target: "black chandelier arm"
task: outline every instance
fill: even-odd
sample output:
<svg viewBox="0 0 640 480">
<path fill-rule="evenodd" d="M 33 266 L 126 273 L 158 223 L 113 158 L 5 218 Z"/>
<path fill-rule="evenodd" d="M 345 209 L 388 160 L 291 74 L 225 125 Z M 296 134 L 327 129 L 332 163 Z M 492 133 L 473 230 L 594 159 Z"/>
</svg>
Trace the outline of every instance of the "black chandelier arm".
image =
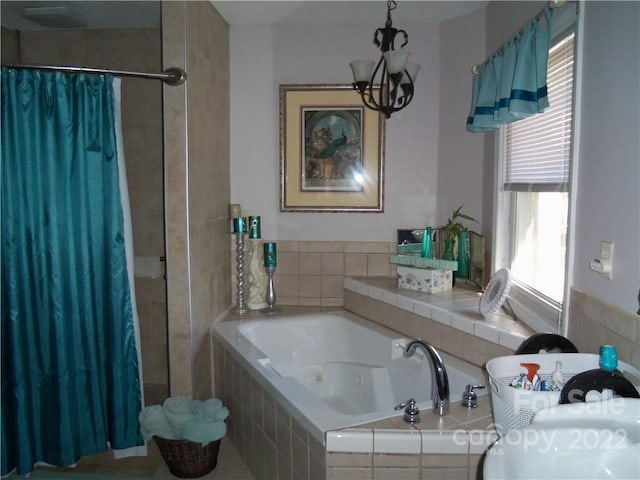
<svg viewBox="0 0 640 480">
<path fill-rule="evenodd" d="M 384 114 L 389 119 L 391 114 L 405 108 L 412 101 L 414 94 L 414 79 L 409 72 L 409 69 L 415 75 L 419 69 L 419 65 L 412 65 L 408 70 L 406 66 L 398 73 L 389 73 L 386 59 L 388 52 L 391 56 L 390 62 L 395 63 L 400 60 L 405 61 L 408 55 L 406 51 L 395 53 L 389 53 L 404 48 L 408 43 L 408 33 L 404 30 L 393 28 L 391 16 L 391 11 L 397 9 L 397 3 L 393 0 L 387 0 L 387 16 L 385 26 L 375 30 L 373 37 L 373 42 L 378 48 L 381 53 L 380 58 L 371 72 L 369 78 L 362 78 L 361 68 L 365 65 L 357 66 L 352 62 L 354 77 L 358 80 L 353 82 L 353 88 L 360 94 L 362 101 L 366 107 Z"/>
<path fill-rule="evenodd" d="M 400 49 L 401 48 L 405 47 L 408 43 L 408 35 L 405 30 L 397 30 L 396 35 L 402 35 L 404 38 L 404 42 L 400 45 Z M 392 40 L 392 47 L 394 42 Z M 394 36 L 394 40 L 395 42 L 395 38 Z"/>
<path fill-rule="evenodd" d="M 353 84 L 354 90 L 358 91 L 365 106 L 369 109 L 383 113 L 388 119 L 392 114 L 406 107 L 413 100 L 413 84 L 402 84 L 393 90 L 401 89 L 402 95 L 398 97 L 392 102 L 386 105 L 382 97 L 386 85 L 380 86 L 378 93 L 378 99 L 376 99 L 376 95 L 373 89 L 375 85 L 365 82 L 358 82 L 360 85 Z"/>
<path fill-rule="evenodd" d="M 402 36 L 403 41 L 399 48 L 405 47 L 408 43 L 408 35 L 405 30 L 399 30 L 393 27 L 380 27 L 374 33 L 373 42 L 383 53 L 395 49 L 395 42 L 397 37 Z"/>
</svg>

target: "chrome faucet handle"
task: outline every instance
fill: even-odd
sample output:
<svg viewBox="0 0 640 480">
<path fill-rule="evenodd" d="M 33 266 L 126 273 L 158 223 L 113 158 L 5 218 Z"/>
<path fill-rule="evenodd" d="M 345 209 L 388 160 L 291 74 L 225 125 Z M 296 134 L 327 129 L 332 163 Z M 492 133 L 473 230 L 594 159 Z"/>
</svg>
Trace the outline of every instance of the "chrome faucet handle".
<svg viewBox="0 0 640 480">
<path fill-rule="evenodd" d="M 462 405 L 468 408 L 477 408 L 477 394 L 475 390 L 487 388 L 483 385 L 475 385 L 467 384 L 464 393 L 463 391 Z"/>
<path fill-rule="evenodd" d="M 412 398 L 402 403 L 393 408 L 396 410 L 405 409 L 403 419 L 408 423 L 414 424 L 420 422 L 420 411 L 417 406 L 415 399 Z"/>
</svg>

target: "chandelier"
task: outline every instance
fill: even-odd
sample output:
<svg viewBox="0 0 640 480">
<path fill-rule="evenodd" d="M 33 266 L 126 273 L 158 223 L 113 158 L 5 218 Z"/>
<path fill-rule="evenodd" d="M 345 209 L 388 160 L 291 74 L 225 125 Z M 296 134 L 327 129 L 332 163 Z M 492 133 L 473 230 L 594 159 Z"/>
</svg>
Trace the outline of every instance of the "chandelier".
<svg viewBox="0 0 640 480">
<path fill-rule="evenodd" d="M 369 108 L 385 114 L 386 118 L 390 118 L 391 114 L 404 108 L 412 101 L 414 93 L 414 83 L 421 65 L 406 62 L 410 53 L 402 48 L 408 44 L 408 36 L 406 31 L 397 29 L 392 26 L 391 11 L 397 7 L 396 1 L 391 0 L 387 1 L 387 18 L 384 28 L 378 28 L 374 34 L 373 42 L 382 53 L 376 65 L 372 60 L 357 60 L 350 62 L 354 78 L 353 88 L 360 93 L 363 103 Z M 403 43 L 396 47 L 396 40 Z"/>
</svg>

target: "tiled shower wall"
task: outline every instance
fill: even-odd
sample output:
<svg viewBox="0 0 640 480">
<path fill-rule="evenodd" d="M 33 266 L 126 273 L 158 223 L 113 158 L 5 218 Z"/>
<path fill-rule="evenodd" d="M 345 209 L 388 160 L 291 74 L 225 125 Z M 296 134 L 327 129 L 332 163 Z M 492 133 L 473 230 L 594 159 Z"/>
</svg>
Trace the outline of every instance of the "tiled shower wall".
<svg viewBox="0 0 640 480">
<path fill-rule="evenodd" d="M 206 398 L 212 396 L 212 353 L 209 332 L 209 324 L 229 306 L 230 292 L 229 218 L 228 209 L 230 196 L 229 129 L 229 41 L 228 25 L 209 2 L 174 1 L 162 2 L 163 32 L 163 68 L 182 67 L 187 73 L 187 81 L 183 86 L 164 86 L 165 131 L 167 279 L 169 324 L 170 395 L 186 395 L 195 398 Z"/>
<path fill-rule="evenodd" d="M 125 150 L 133 226 L 134 255 L 160 259 L 165 253 L 164 243 L 162 109 L 162 82 L 131 78 L 122 78 L 122 115 Z M 16 62 L 52 65 L 77 65 L 124 70 L 156 72 L 161 70 L 160 29 L 114 29 L 110 30 L 56 30 L 18 33 L 20 57 Z M 165 279 L 161 277 L 149 278 L 135 278 L 137 304 L 140 320 L 145 399 L 147 404 L 156 403 L 165 399 L 168 393 L 167 329 Z"/>
</svg>

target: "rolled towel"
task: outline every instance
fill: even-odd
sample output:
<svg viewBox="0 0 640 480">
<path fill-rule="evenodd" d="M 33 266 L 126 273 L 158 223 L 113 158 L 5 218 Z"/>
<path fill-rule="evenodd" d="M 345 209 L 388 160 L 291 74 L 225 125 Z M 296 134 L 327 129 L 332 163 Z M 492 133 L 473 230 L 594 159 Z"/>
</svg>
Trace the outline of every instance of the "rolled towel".
<svg viewBox="0 0 640 480">
<path fill-rule="evenodd" d="M 180 396 L 176 396 L 170 397 L 163 403 L 163 410 L 168 422 L 171 427 L 176 438 L 183 438 L 183 431 L 184 425 L 194 419 L 194 416 L 191 412 L 191 402 L 186 397 Z"/>
<path fill-rule="evenodd" d="M 214 415 L 216 411 L 222 407 L 223 405 L 221 400 L 216 398 L 211 398 L 206 400 L 205 400 L 202 407 L 204 412 L 208 414 Z"/>
<path fill-rule="evenodd" d="M 211 422 L 222 419 L 217 418 L 217 413 L 222 407 L 222 402 L 218 399 L 211 398 L 213 399 L 208 399 L 202 402 L 201 409 L 197 416 L 199 420 L 206 422 Z"/>
<path fill-rule="evenodd" d="M 229 415 L 229 410 L 225 407 L 221 407 L 215 412 L 214 417 L 215 421 L 224 421 Z"/>
<path fill-rule="evenodd" d="M 170 439 L 174 439 L 178 438 L 173 433 L 173 431 L 164 413 L 163 407 L 159 405 L 152 405 L 141 410 L 139 416 L 139 420 L 141 432 L 147 441 L 151 439 L 155 435 Z"/>
<path fill-rule="evenodd" d="M 195 420 L 188 422 L 184 425 L 183 434 L 184 438 L 193 442 L 200 443 L 204 446 L 213 441 L 219 440 L 225 436 L 226 432 L 226 423 L 222 421 L 210 422 L 202 422 Z"/>
</svg>

